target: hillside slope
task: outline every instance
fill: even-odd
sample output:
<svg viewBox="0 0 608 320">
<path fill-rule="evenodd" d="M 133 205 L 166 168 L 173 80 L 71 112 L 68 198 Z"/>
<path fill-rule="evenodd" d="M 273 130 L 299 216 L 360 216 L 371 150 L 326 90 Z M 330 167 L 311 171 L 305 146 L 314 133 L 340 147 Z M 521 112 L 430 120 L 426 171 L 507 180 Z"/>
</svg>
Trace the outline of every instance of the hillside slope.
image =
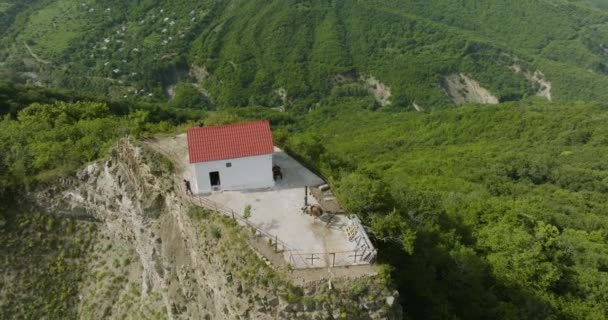
<svg viewBox="0 0 608 320">
<path fill-rule="evenodd" d="M 193 83 L 219 107 L 258 105 L 306 110 L 322 98 L 361 95 L 390 96 L 390 99 L 377 99 L 377 107 L 412 108 L 414 103 L 428 110 L 452 104 L 445 92 L 445 77 L 463 72 L 501 101 L 516 100 L 548 90 L 554 100 L 601 100 L 608 97 L 604 88 L 608 86 L 608 14 L 584 1 L 536 1 L 517 3 L 496 0 L 451 2 L 442 0 L 426 1 L 377 0 L 373 1 L 263 1 L 259 0 L 201 1 L 177 1 L 151 0 L 126 3 L 114 0 L 100 0 L 83 3 L 71 0 L 40 0 L 27 7 L 11 2 L 4 5 L 3 19 L 10 27 L 2 36 L 0 51 L 3 73 L 20 80 L 60 87 L 76 88 L 121 99 L 162 100 L 173 95 L 173 86 L 179 82 Z"/>
<path fill-rule="evenodd" d="M 323 107 L 310 113 L 303 132 L 290 137 L 288 145 L 326 175 L 343 204 L 364 218 L 380 241 L 380 259 L 395 265 L 403 306 L 414 319 L 604 319 L 608 314 L 606 290 L 608 283 L 608 200 L 607 133 L 608 109 L 599 105 L 549 103 L 540 101 L 509 103 L 498 106 L 472 106 L 419 114 L 405 113 L 369 112 L 364 104 L 350 100 L 337 108 Z"/>
<path fill-rule="evenodd" d="M 35 194 L 33 201 L 46 208 L 35 214 L 25 211 L 26 205 L 21 206 L 21 212 L 11 211 L 6 223 L 0 224 L 0 268 L 3 281 L 0 291 L 0 316 L 4 319 L 28 319 L 49 317 L 55 319 L 284 319 L 334 319 L 343 318 L 367 320 L 378 319 L 402 319 L 402 310 L 396 299 L 399 293 L 389 288 L 388 278 L 367 276 L 356 279 L 332 278 L 333 289 L 328 289 L 326 281 L 305 281 L 282 266 L 269 267 L 252 249 L 251 242 L 253 237 L 249 231 L 219 214 L 191 206 L 175 189 L 171 168 L 160 156 L 142 145 L 124 139 L 115 145 L 107 158 L 91 163 L 76 174 Z"/>
</svg>

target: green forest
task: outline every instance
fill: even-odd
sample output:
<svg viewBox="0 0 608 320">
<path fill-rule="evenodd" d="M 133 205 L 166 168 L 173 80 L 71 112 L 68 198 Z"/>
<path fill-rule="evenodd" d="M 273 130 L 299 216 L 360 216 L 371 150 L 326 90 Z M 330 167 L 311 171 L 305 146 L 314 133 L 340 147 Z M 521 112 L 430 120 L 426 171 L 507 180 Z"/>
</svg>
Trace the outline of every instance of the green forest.
<svg viewBox="0 0 608 320">
<path fill-rule="evenodd" d="M 70 177 L 85 164 L 103 157 L 118 138 L 128 135 L 135 137 L 172 130 L 180 123 L 179 119 L 198 118 L 196 109 L 186 115 L 171 111 L 171 107 L 157 108 L 96 100 L 76 95 L 67 91 L 58 91 L 0 83 L 0 269 L 7 282 L 0 283 L 0 319 L 76 319 L 78 315 L 75 309 L 86 262 L 97 230 L 97 225 L 91 221 L 69 217 L 38 207 L 31 198 L 33 193 L 58 185 L 62 178 Z"/>
<path fill-rule="evenodd" d="M 608 81 L 608 15 L 600 1 L 539 0 L 516 3 L 497 0 L 473 1 L 405 1 L 385 0 L 363 1 L 262 1 L 258 0 L 204 1 L 200 2 L 155 0 L 130 1 L 100 0 L 79 3 L 71 0 L 31 0 L 27 2 L 6 0 L 0 10 L 1 20 L 7 28 L 0 28 L 0 75 L 15 81 L 64 88 L 130 101 L 163 101 L 173 96 L 176 84 L 195 84 L 205 96 L 206 108 L 245 106 L 283 107 L 301 114 L 322 99 L 328 98 L 373 76 L 391 89 L 391 109 L 410 110 L 415 103 L 428 110 L 443 108 L 452 104 L 443 91 L 444 76 L 455 73 L 467 73 L 502 101 L 516 101 L 535 94 L 540 86 L 528 76 L 540 71 L 551 84 L 551 97 L 558 101 L 606 100 Z"/>
<path fill-rule="evenodd" d="M 313 164 L 333 183 L 343 204 L 364 218 L 379 241 L 381 260 L 393 266 L 405 309 L 413 319 L 446 318 L 477 319 L 604 319 L 608 313 L 608 232 L 607 206 L 608 174 L 604 155 L 608 150 L 606 124 L 608 113 L 606 106 L 583 103 L 558 105 L 537 101 L 510 103 L 497 107 L 473 106 L 424 114 L 371 112 L 363 102 L 349 101 L 339 107 L 322 108 L 310 115 L 302 126 L 306 129 L 289 139 L 289 147 Z"/>
<path fill-rule="evenodd" d="M 608 116 L 608 5 L 600 0 L 472 1 L 417 1 L 413 0 L 327 1 L 190 1 L 144 0 L 138 1 L 0 0 L 0 78 L 0 132 L 0 268 L 18 265 L 21 292 L 0 297 L 0 318 L 78 318 L 73 306 L 83 265 L 79 262 L 96 230 L 88 224 L 43 214 L 28 197 L 105 155 L 118 138 L 176 133 L 201 122 L 210 125 L 269 118 L 276 143 L 328 180 L 343 206 L 363 219 L 379 249 L 379 264 L 391 274 L 407 319 L 608 319 Z M 455 107 L 442 86 L 445 75 L 464 73 L 497 96 L 500 105 L 465 104 Z M 551 85 L 551 100 L 536 96 L 540 85 L 529 77 L 539 71 Z M 388 104 L 373 95 L 381 84 L 368 82 L 373 77 L 391 90 Z"/>
<path fill-rule="evenodd" d="M 257 118 L 269 118 L 275 131 L 275 140 L 328 178 L 345 207 L 365 220 L 380 249 L 379 262 L 391 267 L 408 319 L 430 318 L 571 319 L 602 319 L 607 315 L 608 257 L 607 193 L 608 171 L 603 155 L 607 150 L 608 134 L 604 125 L 608 116 L 607 106 L 589 103 L 556 104 L 535 100 L 509 103 L 494 107 L 476 105 L 427 113 L 399 113 L 369 110 L 369 99 L 348 98 L 336 105 L 325 105 L 304 117 L 293 117 L 263 108 L 228 109 L 211 114 L 199 114 L 189 120 L 205 119 L 208 123 L 234 122 Z M 126 134 L 141 135 L 176 131 L 175 114 L 156 115 L 164 120 L 149 121 L 155 114 L 137 105 L 126 114 L 117 114 L 103 102 L 67 102 L 59 100 L 48 104 L 34 103 L 18 111 L 16 117 L 6 116 L 0 125 L 4 203 L 14 203 L 28 190 L 33 190 L 73 171 L 86 162 L 100 157 L 117 138 Z M 25 216 L 10 205 L 2 218 L 7 244 L 13 236 L 8 230 Z M 19 94 L 27 95 L 31 89 L 22 88 Z"/>
</svg>

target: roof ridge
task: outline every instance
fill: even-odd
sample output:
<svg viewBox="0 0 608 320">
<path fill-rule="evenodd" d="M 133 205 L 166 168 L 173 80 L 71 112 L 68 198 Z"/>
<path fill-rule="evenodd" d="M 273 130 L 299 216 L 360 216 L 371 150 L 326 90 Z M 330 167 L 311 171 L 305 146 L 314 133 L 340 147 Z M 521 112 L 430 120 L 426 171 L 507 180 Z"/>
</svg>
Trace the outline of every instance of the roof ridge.
<svg viewBox="0 0 608 320">
<path fill-rule="evenodd" d="M 269 121 L 266 119 L 253 121 L 235 123 L 215 126 L 195 128 L 188 128 L 187 133 L 187 137 L 190 163 L 206 162 L 268 154 L 273 153 L 274 149 Z"/>
<path fill-rule="evenodd" d="M 269 119 L 266 119 L 262 120 L 247 121 L 239 122 L 226 124 L 214 125 L 209 126 L 199 127 L 188 128 L 187 130 L 207 129 L 216 128 L 226 128 L 236 126 L 249 125 L 259 123 L 265 123 L 263 122 L 269 123 Z"/>
</svg>

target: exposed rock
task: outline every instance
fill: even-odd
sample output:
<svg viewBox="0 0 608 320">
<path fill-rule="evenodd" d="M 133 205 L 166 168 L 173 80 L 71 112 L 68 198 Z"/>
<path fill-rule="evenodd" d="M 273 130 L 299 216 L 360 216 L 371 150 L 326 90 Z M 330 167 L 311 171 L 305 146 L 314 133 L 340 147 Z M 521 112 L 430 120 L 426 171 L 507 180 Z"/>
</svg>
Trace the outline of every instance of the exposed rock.
<svg viewBox="0 0 608 320">
<path fill-rule="evenodd" d="M 375 98 L 378 103 L 382 106 L 387 106 L 391 104 L 391 100 L 390 99 L 392 94 L 390 88 L 380 81 L 373 76 L 361 76 L 361 78 L 365 83 L 366 88 Z"/>
<path fill-rule="evenodd" d="M 335 290 L 327 290 L 327 280 L 308 283 L 298 292 L 305 295 L 292 304 L 284 300 L 292 285 L 284 282 L 270 286 L 242 278 L 244 268 L 243 250 L 251 250 L 246 246 L 230 248 L 218 246 L 218 239 L 204 236 L 201 231 L 208 227 L 202 222 L 191 218 L 187 213 L 189 206 L 181 196 L 174 191 L 172 175 L 162 173 L 149 162 L 149 151 L 125 138 L 112 150 L 109 160 L 88 166 L 78 174 L 78 180 L 64 189 L 39 195 L 39 200 L 51 209 L 77 210 L 91 214 L 98 221 L 99 235 L 96 254 L 110 263 L 90 262 L 90 275 L 86 275 L 81 293 L 79 312 L 90 318 L 104 318 L 104 313 L 116 316 L 130 314 L 137 318 L 154 318 L 160 315 L 169 319 L 328 319 L 330 309 L 340 314 L 341 306 L 347 304 L 369 315 L 370 319 L 401 319 L 401 308 L 393 297 L 392 309 L 387 313 L 383 298 L 387 296 L 379 286 L 375 289 L 377 309 L 365 297 L 353 302 L 349 297 L 349 280 L 334 279 Z M 375 279 L 371 276 L 367 281 L 373 286 Z M 325 300 L 317 300 L 317 296 L 326 296 Z M 289 277 L 288 272 L 278 277 Z M 100 296 L 112 298 L 100 300 Z"/>
<path fill-rule="evenodd" d="M 478 82 L 462 73 L 448 75 L 444 78 L 443 87 L 450 100 L 457 105 L 468 103 L 493 104 L 498 104 L 499 102 L 498 98 L 493 95 L 488 89 L 482 87 Z"/>
<path fill-rule="evenodd" d="M 339 85 L 351 83 L 357 83 L 361 84 L 362 88 L 374 97 L 377 103 L 381 106 L 386 106 L 391 105 L 391 98 L 392 94 L 390 88 L 384 83 L 377 79 L 372 75 L 367 75 L 361 74 L 359 75 L 355 72 L 351 72 L 352 73 L 338 74 L 334 75 L 332 79 L 335 85 Z"/>
<path fill-rule="evenodd" d="M 538 86 L 538 91 L 536 92 L 536 96 L 543 97 L 550 101 L 552 100 L 552 92 L 551 94 L 552 87 L 552 83 L 546 80 L 545 76 L 541 71 L 537 70 L 533 72 L 526 70 L 522 70 L 521 66 L 517 64 L 513 64 L 510 68 L 514 73 L 518 74 L 522 74 L 530 83 Z"/>
</svg>

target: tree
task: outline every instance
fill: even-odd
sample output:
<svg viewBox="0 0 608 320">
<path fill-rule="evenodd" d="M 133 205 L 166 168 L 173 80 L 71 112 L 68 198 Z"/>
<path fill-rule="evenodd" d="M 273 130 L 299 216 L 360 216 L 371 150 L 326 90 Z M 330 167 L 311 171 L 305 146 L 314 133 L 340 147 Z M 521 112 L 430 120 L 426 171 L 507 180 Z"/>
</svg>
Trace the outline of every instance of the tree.
<svg viewBox="0 0 608 320">
<path fill-rule="evenodd" d="M 211 104 L 207 97 L 197 88 L 191 84 L 182 83 L 178 83 L 175 88 L 175 95 L 169 103 L 168 103 L 170 107 L 180 108 L 199 109 L 203 109 L 207 110 L 211 108 Z"/>
</svg>

